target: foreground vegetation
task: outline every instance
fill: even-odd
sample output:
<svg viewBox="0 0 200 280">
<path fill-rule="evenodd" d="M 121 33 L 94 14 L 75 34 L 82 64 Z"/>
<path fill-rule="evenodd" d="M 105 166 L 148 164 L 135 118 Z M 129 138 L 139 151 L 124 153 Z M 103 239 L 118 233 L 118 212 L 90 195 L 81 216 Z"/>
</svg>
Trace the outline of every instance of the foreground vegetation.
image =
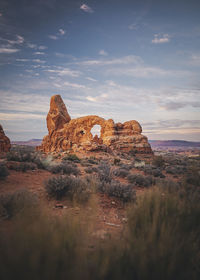
<svg viewBox="0 0 200 280">
<path fill-rule="evenodd" d="M 46 215 L 42 209 L 28 207 L 25 202 L 20 214 L 13 219 L 13 230 L 8 234 L 4 230 L 0 230 L 0 279 L 64 279 L 171 279 L 198 279 L 199 275 L 200 251 L 200 204 L 196 199 L 188 200 L 187 189 L 182 189 L 181 193 L 168 187 L 163 187 L 152 188 L 139 197 L 135 203 L 130 204 L 128 211 L 128 221 L 120 237 L 120 241 L 116 238 L 106 238 L 101 242 L 92 237 L 90 221 L 85 216 L 75 220 L 68 216 L 53 218 Z M 25 199 L 31 200 L 26 194 Z"/>
<path fill-rule="evenodd" d="M 82 209 L 89 207 L 91 215 L 86 215 L 82 212 L 78 215 L 72 215 L 67 211 L 60 215 L 51 215 L 47 206 L 41 204 L 37 195 L 26 189 L 22 189 L 11 193 L 0 194 L 0 279 L 5 280 L 17 279 L 44 280 L 65 279 L 130 280 L 147 280 L 151 279 L 160 280 L 194 280 L 199 279 L 200 273 L 200 187 L 199 158 L 194 159 L 170 157 L 154 157 L 153 161 L 144 163 L 140 158 L 123 155 L 125 160 L 117 158 L 106 159 L 90 158 L 80 159 L 74 155 L 66 155 L 58 159 L 53 155 L 45 156 L 32 150 L 28 151 L 15 150 L 7 154 L 7 158 L 0 164 L 0 180 L 3 189 L 3 183 L 12 171 L 23 172 L 30 170 L 34 173 L 38 169 L 45 169 L 49 175 L 43 185 L 43 193 L 47 202 L 52 201 L 62 207 L 62 202 L 67 200 L 73 206 L 81 205 Z M 119 200 L 124 209 L 125 221 L 117 235 L 104 234 L 103 238 L 99 238 L 96 234 L 94 215 L 96 209 L 95 198 L 98 194 L 111 199 L 115 206 L 113 199 Z M 142 192 L 137 193 L 138 187 Z"/>
</svg>

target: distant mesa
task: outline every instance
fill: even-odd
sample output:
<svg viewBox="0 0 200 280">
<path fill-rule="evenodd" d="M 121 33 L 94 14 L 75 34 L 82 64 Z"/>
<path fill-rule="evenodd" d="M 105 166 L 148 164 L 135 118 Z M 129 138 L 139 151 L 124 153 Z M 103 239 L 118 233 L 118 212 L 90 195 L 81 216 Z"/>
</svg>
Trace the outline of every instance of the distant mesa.
<svg viewBox="0 0 200 280">
<path fill-rule="evenodd" d="M 10 151 L 11 146 L 10 141 L 10 140 L 5 134 L 2 126 L 0 124 L 0 152 L 6 152 Z"/>
<path fill-rule="evenodd" d="M 105 120 L 105 119 L 95 115 L 86 116 L 75 119 L 71 119 L 66 107 L 60 95 L 55 95 L 51 97 L 49 112 L 46 119 L 47 121 L 48 135 L 44 137 L 41 145 L 36 148 L 44 152 L 52 152 L 69 151 L 73 152 L 101 151 L 112 151 L 116 150 L 124 152 L 128 152 L 132 150 L 139 153 L 152 153 L 152 150 L 147 138 L 141 134 L 142 130 L 141 126 L 137 121 L 133 120 L 122 123 L 114 123 L 113 119 Z M 94 138 L 90 130 L 96 125 L 100 125 L 101 129 L 99 138 L 96 134 Z"/>
</svg>

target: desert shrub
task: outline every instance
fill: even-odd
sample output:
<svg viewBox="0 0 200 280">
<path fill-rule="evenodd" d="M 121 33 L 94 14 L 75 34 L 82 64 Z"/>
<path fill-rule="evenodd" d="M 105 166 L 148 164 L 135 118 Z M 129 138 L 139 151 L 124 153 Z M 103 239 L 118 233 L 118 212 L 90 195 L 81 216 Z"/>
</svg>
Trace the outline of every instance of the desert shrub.
<svg viewBox="0 0 200 280">
<path fill-rule="evenodd" d="M 34 157 L 33 161 L 37 166 L 40 169 L 48 170 L 48 169 L 52 164 L 53 166 L 54 160 L 52 155 L 43 155 L 39 153 L 35 153 L 35 157 Z"/>
<path fill-rule="evenodd" d="M 60 279 L 115 280 L 146 280 L 150 279 L 159 280 L 189 280 L 198 280 L 200 271 L 199 265 L 200 261 L 200 226 L 198 222 L 200 218 L 200 203 L 191 204 L 183 198 L 182 199 L 175 193 L 170 193 L 167 189 L 153 188 L 138 196 L 137 202 L 129 206 L 127 223 L 124 232 L 117 237 L 105 238 L 102 243 L 92 237 L 90 230 L 89 216 L 76 217 L 69 215 L 53 218 L 42 213 L 45 211 L 39 211 L 40 215 L 32 218 L 21 217 L 14 222 L 12 231 L 0 230 L 0 280 L 27 279 L 33 280 L 38 279 L 49 280 Z"/>
<path fill-rule="evenodd" d="M 127 184 L 123 184 L 118 181 L 114 180 L 111 181 L 111 182 L 100 186 L 100 188 L 101 192 L 105 193 L 110 196 L 113 197 L 119 198 L 120 199 L 124 202 L 128 202 L 136 200 L 135 199 L 135 191 L 134 191 L 132 186 Z"/>
<path fill-rule="evenodd" d="M 85 167 L 85 172 L 89 174 L 96 172 L 98 172 L 98 169 L 95 167 L 87 167 L 86 169 Z"/>
<path fill-rule="evenodd" d="M 92 164 L 98 164 L 98 162 L 96 158 L 97 157 L 93 157 L 91 156 L 88 160 L 89 163 Z"/>
<path fill-rule="evenodd" d="M 75 154 L 69 154 L 63 158 L 63 160 L 67 160 L 72 161 L 78 163 L 81 161 L 79 157 Z"/>
<path fill-rule="evenodd" d="M 35 170 L 37 169 L 37 165 L 35 163 L 27 162 L 23 162 L 21 163 L 11 164 L 9 165 L 9 169 L 17 171 L 26 172 L 28 170 Z"/>
<path fill-rule="evenodd" d="M 165 169 L 168 174 L 172 174 L 174 175 L 181 174 L 185 173 L 187 169 L 183 166 L 179 165 L 175 165 L 173 166 L 169 166 L 165 168 L 167 169 Z"/>
<path fill-rule="evenodd" d="M 122 164 L 121 163 L 120 168 L 122 168 L 128 171 L 129 169 L 130 171 L 133 167 L 133 165 L 129 164 Z"/>
<path fill-rule="evenodd" d="M 10 161 L 21 161 L 21 154 L 17 152 L 9 151 L 11 152 L 8 152 L 6 156 L 7 156 L 7 160 Z"/>
<path fill-rule="evenodd" d="M 5 179 L 9 174 L 8 168 L 7 167 L 4 163 L 0 163 L 0 180 L 3 179 Z"/>
<path fill-rule="evenodd" d="M 99 180 L 103 183 L 110 183 L 112 179 L 112 174 L 110 165 L 106 162 L 102 161 L 98 166 L 98 174 Z"/>
<path fill-rule="evenodd" d="M 194 167 L 189 170 L 188 171 L 186 174 L 186 183 L 189 184 L 199 187 L 200 187 L 200 172 L 199 168 Z"/>
<path fill-rule="evenodd" d="M 48 169 L 51 173 L 56 174 L 60 173 L 62 174 L 71 175 L 69 174 L 78 175 L 80 173 L 79 169 L 75 166 L 69 163 L 62 163 L 60 164 L 55 164 L 49 167 Z"/>
<path fill-rule="evenodd" d="M 19 150 L 18 152 L 16 151 L 11 151 L 7 153 L 7 160 L 10 161 L 28 162 L 31 162 L 32 161 L 34 157 L 34 153 L 30 152 L 22 151 L 24 150 Z"/>
<path fill-rule="evenodd" d="M 4 280 L 23 279 L 28 279 L 33 280 L 37 279 L 50 280 L 58 279 L 62 280 L 67 279 L 81 279 L 82 275 L 87 280 L 87 272 L 84 270 L 90 267 L 84 266 L 86 255 L 84 250 L 87 239 L 86 230 L 83 225 L 74 219 L 67 217 L 54 219 L 45 214 L 31 218 L 22 217 L 13 224 L 13 230 L 9 235 L 4 232 L 0 232 L 0 246 L 1 250 L 0 259 L 0 279 Z M 80 264 L 84 271 L 81 272 L 78 268 Z"/>
<path fill-rule="evenodd" d="M 150 165 L 148 165 L 144 167 L 144 173 L 147 175 L 151 175 L 155 177 L 156 177 L 164 178 L 165 177 L 162 172 L 160 168 Z"/>
<path fill-rule="evenodd" d="M 154 182 L 152 176 L 145 176 L 138 174 L 132 174 L 127 177 L 129 182 L 136 186 L 148 187 L 152 185 Z"/>
<path fill-rule="evenodd" d="M 165 161 L 162 156 L 154 156 L 152 164 L 157 167 L 163 167 L 165 163 Z"/>
<path fill-rule="evenodd" d="M 117 177 L 125 178 L 129 175 L 129 171 L 128 171 L 125 169 L 120 167 L 120 168 L 115 169 L 113 172 L 113 174 Z"/>
<path fill-rule="evenodd" d="M 114 158 L 114 162 L 113 160 L 114 165 L 119 165 L 119 164 L 121 160 L 118 158 Z"/>
<path fill-rule="evenodd" d="M 200 208 L 198 204 L 193 205 L 184 200 L 180 200 L 179 196 L 174 193 L 169 193 L 166 189 L 165 193 L 162 189 L 153 189 L 140 196 L 130 211 L 128 217 L 128 246 L 126 258 L 127 270 L 130 274 L 135 275 L 134 279 L 163 279 L 163 274 L 165 279 L 195 279 L 200 272 L 198 265 L 200 259 L 199 254 L 200 239 L 199 238 L 200 229 L 199 225 L 196 221 L 200 218 Z M 125 275 L 123 279 L 132 279 L 126 277 Z"/>
<path fill-rule="evenodd" d="M 63 197 L 67 197 L 71 199 L 72 200 L 83 202 L 88 200 L 91 193 L 91 191 L 88 183 L 87 181 L 83 179 L 70 176 L 57 176 L 59 177 L 54 177 L 45 182 L 45 186 L 46 190 L 49 195 L 50 196 L 55 198 L 59 200 L 63 198 Z"/>
<path fill-rule="evenodd" d="M 31 209 L 37 205 L 37 197 L 25 189 L 21 189 L 21 190 L 11 193 L 4 194 L 0 196 L 0 217 L 4 218 L 9 219 L 18 214 L 21 212 L 26 211 Z"/>
</svg>

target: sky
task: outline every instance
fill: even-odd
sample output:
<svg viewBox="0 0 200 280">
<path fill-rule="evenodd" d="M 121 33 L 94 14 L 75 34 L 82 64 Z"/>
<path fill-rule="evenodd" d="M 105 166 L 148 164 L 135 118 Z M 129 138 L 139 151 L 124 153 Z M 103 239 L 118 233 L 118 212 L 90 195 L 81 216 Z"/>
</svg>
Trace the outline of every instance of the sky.
<svg viewBox="0 0 200 280">
<path fill-rule="evenodd" d="M 75 118 L 88 115 L 98 115 L 106 119 L 112 118 L 115 122 L 122 122 L 130 120 L 137 120 L 142 126 L 144 135 L 153 140 L 179 140 L 200 141 L 200 0 L 194 0 L 90 0 L 84 1 L 70 0 L 0 0 L 0 121 L 7 136 L 12 140 L 26 140 L 34 138 L 42 138 L 47 134 L 46 121 L 51 96 L 57 94 L 61 95 L 71 117 Z"/>
</svg>

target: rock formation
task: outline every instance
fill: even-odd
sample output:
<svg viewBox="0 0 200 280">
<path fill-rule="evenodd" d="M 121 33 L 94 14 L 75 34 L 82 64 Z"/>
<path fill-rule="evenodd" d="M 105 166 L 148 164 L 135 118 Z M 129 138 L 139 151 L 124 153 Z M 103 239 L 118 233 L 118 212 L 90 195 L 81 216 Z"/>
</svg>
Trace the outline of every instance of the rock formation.
<svg viewBox="0 0 200 280">
<path fill-rule="evenodd" d="M 9 138 L 6 136 L 1 125 L 0 126 L 0 152 L 8 152 L 10 150 L 11 146 Z"/>
<path fill-rule="evenodd" d="M 147 138 L 141 134 L 142 130 L 141 126 L 137 121 L 133 120 L 122 123 L 116 123 L 111 119 L 107 120 L 95 115 L 86 116 L 75 119 L 71 119 L 64 104 L 60 95 L 51 96 L 50 109 L 47 118 L 47 125 L 49 134 L 45 136 L 41 145 L 37 147 L 37 149 L 45 152 L 55 152 L 66 151 L 66 150 L 74 152 L 83 151 L 96 151 L 100 150 L 109 151 L 116 150 L 124 152 L 128 152 L 131 150 L 142 153 L 152 153 L 151 147 Z M 96 135 L 93 137 L 91 130 L 95 124 L 101 126 L 100 138 Z"/>
</svg>

